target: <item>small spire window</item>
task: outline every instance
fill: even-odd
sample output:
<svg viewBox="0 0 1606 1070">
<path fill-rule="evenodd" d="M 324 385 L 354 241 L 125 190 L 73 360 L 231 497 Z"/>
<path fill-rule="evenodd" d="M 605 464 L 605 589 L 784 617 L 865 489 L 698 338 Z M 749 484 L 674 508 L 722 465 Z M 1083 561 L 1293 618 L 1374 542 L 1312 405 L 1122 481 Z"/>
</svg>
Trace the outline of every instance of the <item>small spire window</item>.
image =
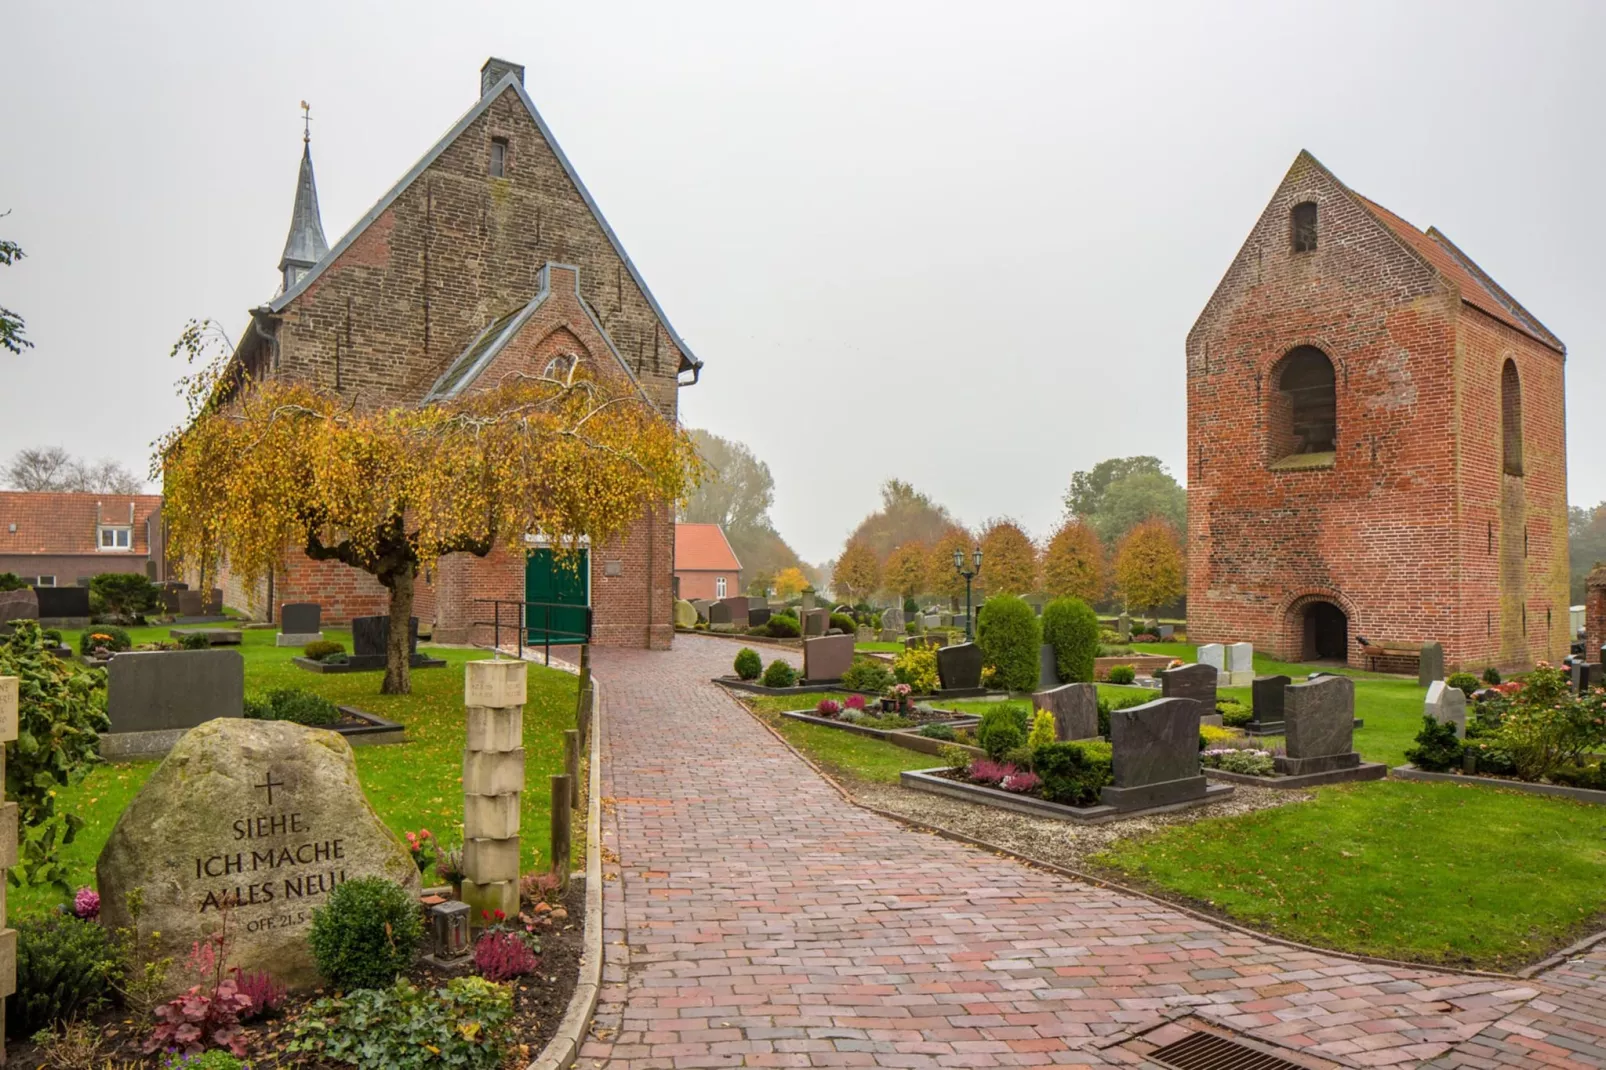
<svg viewBox="0 0 1606 1070">
<path fill-rule="evenodd" d="M 1294 252 L 1298 253 L 1315 251 L 1318 243 L 1318 218 L 1317 205 L 1313 202 L 1303 202 L 1294 206 L 1291 213 L 1292 247 Z"/>
<path fill-rule="evenodd" d="M 500 178 L 506 177 L 508 140 L 500 137 L 491 139 L 491 145 L 489 171 L 490 176 Z"/>
</svg>

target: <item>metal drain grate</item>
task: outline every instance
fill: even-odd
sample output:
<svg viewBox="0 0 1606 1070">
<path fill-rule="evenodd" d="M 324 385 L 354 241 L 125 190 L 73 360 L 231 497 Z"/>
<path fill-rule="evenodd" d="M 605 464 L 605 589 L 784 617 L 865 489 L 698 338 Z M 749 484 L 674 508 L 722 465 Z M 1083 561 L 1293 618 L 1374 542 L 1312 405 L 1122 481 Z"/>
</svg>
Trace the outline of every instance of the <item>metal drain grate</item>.
<svg viewBox="0 0 1606 1070">
<path fill-rule="evenodd" d="M 1297 1063 L 1274 1056 L 1214 1033 L 1197 1031 L 1149 1053 L 1148 1058 L 1179 1070 L 1308 1070 Z"/>
</svg>

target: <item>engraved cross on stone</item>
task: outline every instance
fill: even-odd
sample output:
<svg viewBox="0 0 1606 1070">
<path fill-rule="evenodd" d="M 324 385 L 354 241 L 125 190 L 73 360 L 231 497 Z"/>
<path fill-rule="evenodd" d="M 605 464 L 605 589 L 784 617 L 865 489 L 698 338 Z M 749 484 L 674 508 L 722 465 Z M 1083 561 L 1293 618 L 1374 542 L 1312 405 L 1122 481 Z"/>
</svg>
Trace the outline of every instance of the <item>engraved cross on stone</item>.
<svg viewBox="0 0 1606 1070">
<path fill-rule="evenodd" d="M 267 793 L 267 801 L 268 805 L 273 805 L 272 792 L 275 787 L 283 787 L 285 782 L 272 780 L 271 770 L 269 770 L 265 776 L 264 783 L 253 786 L 259 789 L 266 789 Z"/>
</svg>

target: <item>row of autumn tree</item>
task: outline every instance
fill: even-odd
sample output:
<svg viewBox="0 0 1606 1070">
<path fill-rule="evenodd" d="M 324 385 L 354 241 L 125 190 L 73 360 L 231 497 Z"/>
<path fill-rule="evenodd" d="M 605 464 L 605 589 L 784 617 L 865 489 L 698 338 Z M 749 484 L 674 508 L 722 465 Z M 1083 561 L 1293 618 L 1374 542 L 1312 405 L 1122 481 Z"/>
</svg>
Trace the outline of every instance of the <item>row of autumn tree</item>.
<svg viewBox="0 0 1606 1070">
<path fill-rule="evenodd" d="M 879 595 L 907 599 L 924 595 L 956 599 L 965 594 L 965 578 L 953 567 L 956 550 L 968 558 L 978 545 L 984 560 L 974 588 L 988 595 L 1042 593 L 1053 597 L 1072 596 L 1093 604 L 1115 599 L 1129 608 L 1154 612 L 1177 601 L 1185 591 L 1185 563 L 1180 532 L 1187 516 L 1185 492 L 1154 457 L 1114 458 L 1073 476 L 1065 499 L 1066 516 L 1053 533 L 1039 545 L 1012 519 L 993 519 L 974 533 L 955 521 L 948 511 L 903 481 L 891 480 L 882 489 L 882 508 L 859 524 L 834 564 L 831 587 L 841 600 L 866 601 Z"/>
</svg>

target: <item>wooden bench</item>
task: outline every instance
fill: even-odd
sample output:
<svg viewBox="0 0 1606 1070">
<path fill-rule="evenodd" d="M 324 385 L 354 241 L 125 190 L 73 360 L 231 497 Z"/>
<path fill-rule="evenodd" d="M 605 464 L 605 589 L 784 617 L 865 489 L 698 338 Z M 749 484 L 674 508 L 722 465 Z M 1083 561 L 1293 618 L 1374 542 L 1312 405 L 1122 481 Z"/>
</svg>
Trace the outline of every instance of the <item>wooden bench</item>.
<svg viewBox="0 0 1606 1070">
<path fill-rule="evenodd" d="M 1362 653 L 1368 660 L 1369 671 L 1390 671 L 1379 667 L 1379 662 L 1404 663 L 1406 667 L 1397 671 L 1415 671 L 1420 664 L 1421 650 L 1425 643 L 1421 642 L 1415 643 L 1386 641 L 1381 643 L 1369 644 L 1362 646 Z"/>
</svg>

